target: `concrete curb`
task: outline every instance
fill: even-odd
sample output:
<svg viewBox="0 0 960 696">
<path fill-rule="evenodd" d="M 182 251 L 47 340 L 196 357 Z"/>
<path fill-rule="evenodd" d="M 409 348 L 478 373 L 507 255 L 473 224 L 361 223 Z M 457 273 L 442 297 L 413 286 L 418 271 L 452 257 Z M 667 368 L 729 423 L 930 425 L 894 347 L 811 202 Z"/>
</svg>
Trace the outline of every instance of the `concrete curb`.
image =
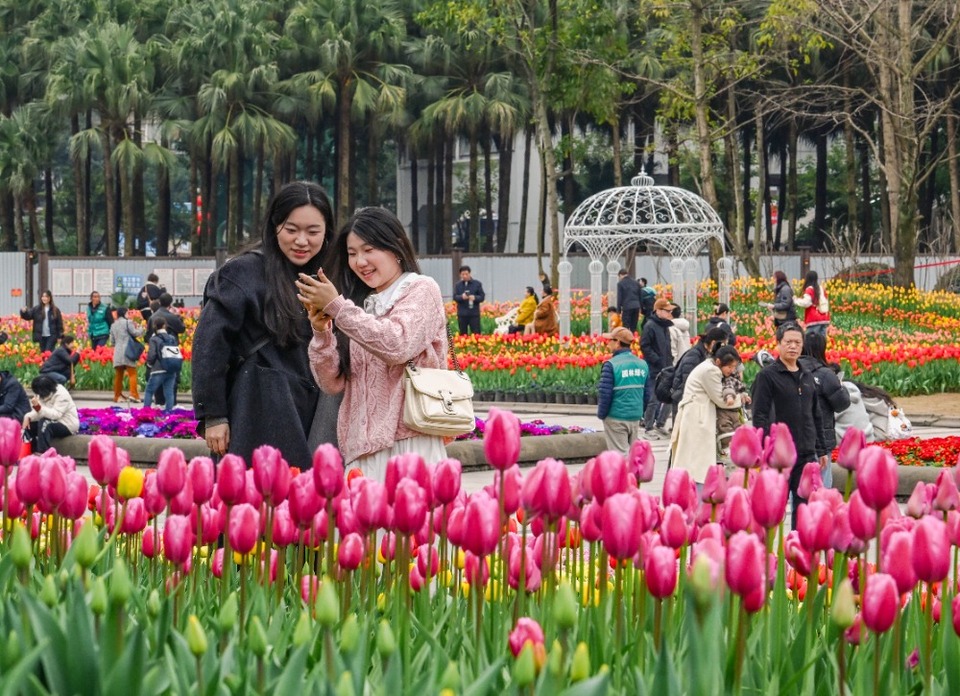
<svg viewBox="0 0 960 696">
<path fill-rule="evenodd" d="M 935 483 L 939 473 L 945 469 L 941 467 L 909 466 L 897 466 L 898 486 L 896 495 L 897 499 L 905 501 L 912 493 L 918 482 Z M 834 463 L 832 467 L 833 475 L 833 487 L 841 491 L 845 490 L 848 474 L 847 470 Z M 853 489 L 857 488 L 855 479 Z"/>
</svg>

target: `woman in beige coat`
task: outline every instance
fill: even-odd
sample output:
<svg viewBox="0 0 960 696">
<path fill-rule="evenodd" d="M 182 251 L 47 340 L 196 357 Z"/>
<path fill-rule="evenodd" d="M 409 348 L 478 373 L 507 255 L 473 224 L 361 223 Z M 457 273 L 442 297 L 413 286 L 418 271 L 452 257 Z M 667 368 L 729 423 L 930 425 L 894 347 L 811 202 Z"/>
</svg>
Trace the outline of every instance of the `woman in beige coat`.
<svg viewBox="0 0 960 696">
<path fill-rule="evenodd" d="M 722 397 L 721 379 L 735 372 L 742 361 L 736 349 L 730 346 L 721 346 L 713 356 L 696 366 L 690 374 L 685 385 L 682 399 L 679 403 L 671 438 L 671 467 L 686 469 L 695 482 L 702 485 L 709 467 L 717 463 L 716 441 L 717 429 L 717 408 L 740 407 L 739 394 L 732 406 L 725 403 Z"/>
</svg>

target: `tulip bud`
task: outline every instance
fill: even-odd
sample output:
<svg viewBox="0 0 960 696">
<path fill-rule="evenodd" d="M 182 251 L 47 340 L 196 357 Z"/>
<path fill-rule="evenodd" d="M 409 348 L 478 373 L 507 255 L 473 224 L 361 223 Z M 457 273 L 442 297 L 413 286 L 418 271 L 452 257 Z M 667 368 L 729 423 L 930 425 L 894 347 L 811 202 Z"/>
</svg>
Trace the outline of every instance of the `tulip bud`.
<svg viewBox="0 0 960 696">
<path fill-rule="evenodd" d="M 89 569 L 93 564 L 96 558 L 99 548 L 99 540 L 97 532 L 92 524 L 84 524 L 79 533 L 71 545 L 75 560 L 82 568 Z"/>
<path fill-rule="evenodd" d="M 547 657 L 547 670 L 554 677 L 559 678 L 563 675 L 564 659 L 563 648 L 558 640 L 554 640 L 549 654 Z"/>
<path fill-rule="evenodd" d="M 14 564 L 19 570 L 27 570 L 30 566 L 33 559 L 30 537 L 25 527 L 22 524 L 16 523 L 13 529 L 13 536 L 10 554 Z"/>
<path fill-rule="evenodd" d="M 516 685 L 521 689 L 532 684 L 536 676 L 536 669 L 534 655 L 534 645 L 528 641 L 524 646 L 516 660 L 513 667 L 513 678 Z"/>
<path fill-rule="evenodd" d="M 716 584 L 713 579 L 713 573 L 710 560 L 704 555 L 697 555 L 692 564 L 690 572 L 690 581 L 689 585 L 692 591 L 695 603 L 702 610 L 712 605 L 717 592 Z"/>
<path fill-rule="evenodd" d="M 55 580 L 52 575 L 47 575 L 44 579 L 42 587 L 39 596 L 40 600 L 49 608 L 53 608 L 58 603 L 58 595 Z"/>
<path fill-rule="evenodd" d="M 0 656 L 2 659 L 0 666 L 6 671 L 19 662 L 22 655 L 22 646 L 23 644 L 22 635 L 15 630 L 11 629 L 7 639 L 6 644 Z"/>
<path fill-rule="evenodd" d="M 156 618 L 160 613 L 162 607 L 159 592 L 155 589 L 150 592 L 146 604 L 147 613 L 151 618 Z"/>
<path fill-rule="evenodd" d="M 131 596 L 132 590 L 130 575 L 125 562 L 121 559 L 117 559 L 114 566 L 111 576 L 110 589 L 110 597 L 111 603 L 120 606 L 124 606 Z"/>
<path fill-rule="evenodd" d="M 461 688 L 461 678 L 457 662 L 450 660 L 440 679 L 440 688 L 450 690 L 454 692 L 459 692 Z"/>
<path fill-rule="evenodd" d="M 199 657 L 206 653 L 208 646 L 207 636 L 205 631 L 197 617 L 191 614 L 188 619 L 185 638 L 188 646 L 191 652 L 195 657 Z"/>
<path fill-rule="evenodd" d="M 292 642 L 295 648 L 306 644 L 311 639 L 312 635 L 310 620 L 308 612 L 301 612 L 293 633 Z"/>
<path fill-rule="evenodd" d="M 218 622 L 221 633 L 227 633 L 231 631 L 236 624 L 238 617 L 238 602 L 236 592 L 231 592 L 227 597 L 222 606 L 218 615 Z"/>
<path fill-rule="evenodd" d="M 247 634 L 248 646 L 251 652 L 258 658 L 263 658 L 266 653 L 268 646 L 267 636 L 259 616 L 254 615 L 250 620 Z"/>
<path fill-rule="evenodd" d="M 856 615 L 856 607 L 852 585 L 850 578 L 844 578 L 838 586 L 836 591 L 833 595 L 831 611 L 831 621 L 843 631 L 853 625 Z"/>
<path fill-rule="evenodd" d="M 108 597 L 105 583 L 102 577 L 97 577 L 93 586 L 90 603 L 91 610 L 95 615 L 100 616 L 105 613 L 108 603 Z"/>
<path fill-rule="evenodd" d="M 358 620 L 356 614 L 351 613 L 346 617 L 341 628 L 340 641 L 340 648 L 343 653 L 348 654 L 353 653 L 359 644 L 360 634 L 360 629 Z"/>
<path fill-rule="evenodd" d="M 586 643 L 580 642 L 575 649 L 572 660 L 570 672 L 570 679 L 573 684 L 589 677 L 591 669 L 589 651 Z"/>
<path fill-rule="evenodd" d="M 355 689 L 352 674 L 349 670 L 342 673 L 337 685 L 335 693 L 335 696 L 355 696 Z"/>
<path fill-rule="evenodd" d="M 559 584 L 554 599 L 554 608 L 553 617 L 559 630 L 563 631 L 572 629 L 576 625 L 577 617 L 577 600 L 575 592 L 569 582 L 564 581 Z"/>
<path fill-rule="evenodd" d="M 387 658 L 395 652 L 397 647 L 395 636 L 389 623 L 385 620 L 381 620 L 378 629 L 376 637 L 376 649 L 382 658 Z M 330 583 L 323 583 L 326 585 Z"/>
<path fill-rule="evenodd" d="M 327 629 L 332 628 L 337 622 L 340 616 L 339 603 L 333 581 L 328 577 L 325 576 L 321 584 L 316 606 L 316 619 L 321 626 Z"/>
</svg>

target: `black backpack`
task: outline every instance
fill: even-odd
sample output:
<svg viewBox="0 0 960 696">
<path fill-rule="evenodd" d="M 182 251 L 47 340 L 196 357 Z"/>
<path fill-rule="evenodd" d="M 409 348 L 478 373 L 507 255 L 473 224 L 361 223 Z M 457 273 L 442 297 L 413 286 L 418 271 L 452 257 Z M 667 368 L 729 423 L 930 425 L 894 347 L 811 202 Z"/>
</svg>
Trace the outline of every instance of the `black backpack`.
<svg viewBox="0 0 960 696">
<path fill-rule="evenodd" d="M 655 383 L 654 392 L 658 401 L 662 403 L 671 403 L 673 395 L 672 385 L 676 370 L 675 366 L 670 366 L 665 368 L 657 375 Z"/>
</svg>

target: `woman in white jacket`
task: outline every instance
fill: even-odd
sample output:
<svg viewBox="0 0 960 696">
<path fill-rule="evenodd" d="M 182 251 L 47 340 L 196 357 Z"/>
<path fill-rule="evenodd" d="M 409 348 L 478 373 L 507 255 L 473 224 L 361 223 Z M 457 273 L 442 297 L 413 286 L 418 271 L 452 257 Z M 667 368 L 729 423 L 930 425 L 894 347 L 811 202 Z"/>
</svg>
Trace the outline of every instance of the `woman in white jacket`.
<svg viewBox="0 0 960 696">
<path fill-rule="evenodd" d="M 69 393 L 64 386 L 58 384 L 47 375 L 39 375 L 31 382 L 31 388 L 34 393 L 31 403 L 32 409 L 23 417 L 23 429 L 29 429 L 33 437 L 33 451 L 39 453 L 45 452 L 50 446 L 53 439 L 75 434 L 79 431 L 79 417 L 77 407 Z"/>
</svg>

